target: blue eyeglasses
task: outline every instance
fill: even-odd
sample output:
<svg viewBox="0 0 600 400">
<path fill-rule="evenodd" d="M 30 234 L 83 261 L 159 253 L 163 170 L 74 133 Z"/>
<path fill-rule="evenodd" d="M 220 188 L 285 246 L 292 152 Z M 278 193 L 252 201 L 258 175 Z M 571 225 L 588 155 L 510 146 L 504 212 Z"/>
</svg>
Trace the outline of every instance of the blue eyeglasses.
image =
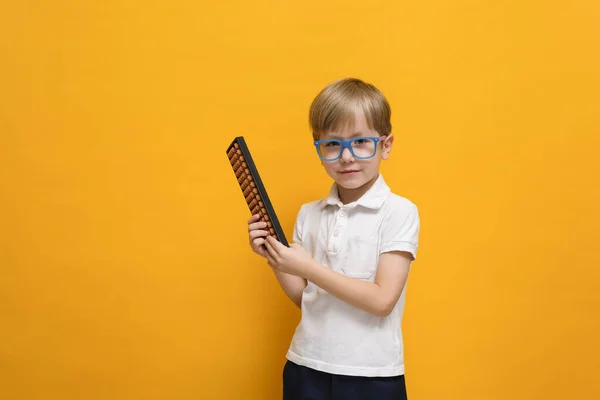
<svg viewBox="0 0 600 400">
<path fill-rule="evenodd" d="M 360 137 L 347 140 L 328 139 L 316 141 L 314 143 L 318 154 L 321 160 L 331 162 L 340 158 L 345 148 L 349 149 L 354 158 L 363 160 L 371 158 L 375 156 L 378 143 L 384 136 L 380 137 Z"/>
</svg>

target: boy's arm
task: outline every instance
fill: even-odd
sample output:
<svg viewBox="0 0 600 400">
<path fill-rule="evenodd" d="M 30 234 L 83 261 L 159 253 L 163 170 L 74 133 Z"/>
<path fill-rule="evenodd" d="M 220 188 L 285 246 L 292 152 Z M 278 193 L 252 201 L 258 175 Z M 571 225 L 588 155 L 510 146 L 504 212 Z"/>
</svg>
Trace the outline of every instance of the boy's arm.
<svg viewBox="0 0 600 400">
<path fill-rule="evenodd" d="M 387 316 L 394 308 L 405 286 L 412 262 L 416 257 L 420 224 L 418 210 L 414 204 L 406 211 L 392 212 L 382 228 L 382 243 L 379 249 L 380 254 L 374 283 L 352 278 L 332 270 L 319 263 L 300 246 L 294 243 L 289 248 L 284 246 L 272 237 L 267 237 L 265 244 L 267 251 L 265 255 L 272 267 L 288 274 L 304 278 L 332 295 L 349 304 L 377 316 Z"/>
<path fill-rule="evenodd" d="M 297 307 L 301 308 L 302 296 L 307 284 L 307 280 L 300 276 L 289 274 L 277 268 L 271 267 L 281 288 Z M 301 245 L 302 241 L 302 233 L 305 214 L 305 206 L 302 206 L 298 212 L 293 231 L 293 240 L 294 245 Z M 265 259 L 266 257 L 266 251 L 265 253 Z"/>
<path fill-rule="evenodd" d="M 332 270 L 319 263 L 299 245 L 293 243 L 290 248 L 284 246 L 274 238 L 268 236 L 265 244 L 267 251 L 266 255 L 269 265 L 279 272 L 298 277 L 302 277 L 334 296 L 347 303 L 374 315 L 383 317 L 390 314 L 397 302 L 405 286 L 413 257 L 410 252 L 400 251 L 386 251 L 380 255 L 376 275 L 374 282 L 370 282 L 352 278 Z"/>
<path fill-rule="evenodd" d="M 307 284 L 306 279 L 296 276 L 285 273 L 276 268 L 272 268 L 277 279 L 281 287 L 286 294 L 293 302 L 297 307 L 301 308 L 301 304 L 303 292 Z"/>
<path fill-rule="evenodd" d="M 375 279 L 373 283 L 345 276 L 313 261 L 306 266 L 305 275 L 307 280 L 343 301 L 358 308 L 377 316 L 384 317 L 390 314 L 397 302 L 405 286 L 413 256 L 408 252 L 392 251 L 380 255 Z"/>
<path fill-rule="evenodd" d="M 390 212 L 386 217 L 381 228 L 381 244 L 379 248 L 380 253 L 376 276 L 373 283 L 351 278 L 333 271 L 312 261 L 307 268 L 308 279 L 338 298 L 354 306 L 378 316 L 388 316 L 395 306 L 404 289 L 412 263 L 416 256 L 420 226 L 420 220 L 417 206 L 413 203 L 406 204 L 392 208 Z"/>
</svg>

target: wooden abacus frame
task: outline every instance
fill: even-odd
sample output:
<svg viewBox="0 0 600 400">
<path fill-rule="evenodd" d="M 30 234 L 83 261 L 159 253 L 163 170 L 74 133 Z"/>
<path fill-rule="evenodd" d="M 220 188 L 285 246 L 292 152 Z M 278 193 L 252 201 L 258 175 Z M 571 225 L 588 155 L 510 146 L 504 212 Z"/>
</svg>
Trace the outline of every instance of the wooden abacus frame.
<svg viewBox="0 0 600 400">
<path fill-rule="evenodd" d="M 266 222 L 268 225 L 266 229 L 275 238 L 284 245 L 289 247 L 287 240 L 279 222 L 264 185 L 261 179 L 246 142 L 243 136 L 239 136 L 234 139 L 228 147 L 226 153 L 234 172 L 245 199 L 247 205 L 252 215 L 260 214 L 260 221 Z"/>
</svg>

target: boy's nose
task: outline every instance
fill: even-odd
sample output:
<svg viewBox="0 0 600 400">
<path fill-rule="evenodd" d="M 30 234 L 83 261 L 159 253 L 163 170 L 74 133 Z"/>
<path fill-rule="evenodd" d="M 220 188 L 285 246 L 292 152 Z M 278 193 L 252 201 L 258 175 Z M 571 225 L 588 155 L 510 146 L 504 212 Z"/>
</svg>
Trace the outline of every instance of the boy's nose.
<svg viewBox="0 0 600 400">
<path fill-rule="evenodd" d="M 349 162 L 353 161 L 354 158 L 349 148 L 344 148 L 342 152 L 341 159 L 342 161 Z"/>
</svg>

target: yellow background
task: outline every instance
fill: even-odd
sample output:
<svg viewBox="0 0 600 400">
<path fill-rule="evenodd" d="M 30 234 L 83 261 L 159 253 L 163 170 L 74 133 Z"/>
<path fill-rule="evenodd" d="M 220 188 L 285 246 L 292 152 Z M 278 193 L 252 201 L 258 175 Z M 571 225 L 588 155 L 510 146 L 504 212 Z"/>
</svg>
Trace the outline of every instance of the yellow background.
<svg viewBox="0 0 600 400">
<path fill-rule="evenodd" d="M 393 190 L 418 204 L 422 221 L 420 254 L 411 274 L 404 325 L 409 399 L 416 400 L 457 399 L 600 399 L 599 295 L 600 107 L 600 6 L 594 1 L 429 1 L 417 2 L 369 1 L 68 1 L 3 2 L 0 23 L 0 399 L 278 399 L 284 355 L 300 314 L 280 289 L 270 270 L 247 247 L 246 221 L 249 216 L 224 152 L 235 135 L 245 136 L 288 237 L 300 204 L 324 196 L 330 184 L 316 157 L 307 123 L 308 103 L 325 84 L 344 76 L 357 76 L 378 85 L 392 103 L 395 149 L 382 171 Z"/>
</svg>

